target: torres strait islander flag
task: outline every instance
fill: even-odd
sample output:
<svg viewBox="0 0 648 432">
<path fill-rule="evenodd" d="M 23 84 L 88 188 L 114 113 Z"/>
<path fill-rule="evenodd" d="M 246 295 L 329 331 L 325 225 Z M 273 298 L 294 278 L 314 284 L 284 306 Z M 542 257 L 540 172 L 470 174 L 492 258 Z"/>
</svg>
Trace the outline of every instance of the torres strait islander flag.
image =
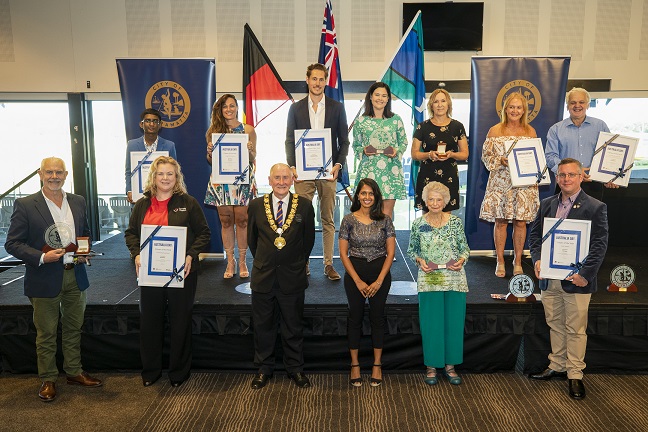
<svg viewBox="0 0 648 432">
<path fill-rule="evenodd" d="M 289 101 L 294 101 L 291 95 L 285 88 L 279 75 L 248 24 L 244 25 L 243 64 L 243 104 L 245 108 L 245 117 L 244 122 L 255 127 L 264 119 Z"/>
<path fill-rule="evenodd" d="M 412 110 L 412 120 L 415 127 L 424 121 L 426 107 L 425 92 L 424 51 L 421 11 L 418 11 L 404 35 L 396 52 L 386 71 L 383 75 L 381 81 L 389 85 L 392 94 L 410 106 Z M 410 174 L 409 196 L 414 196 L 415 185 L 418 174 L 420 162 L 412 160 Z"/>
</svg>

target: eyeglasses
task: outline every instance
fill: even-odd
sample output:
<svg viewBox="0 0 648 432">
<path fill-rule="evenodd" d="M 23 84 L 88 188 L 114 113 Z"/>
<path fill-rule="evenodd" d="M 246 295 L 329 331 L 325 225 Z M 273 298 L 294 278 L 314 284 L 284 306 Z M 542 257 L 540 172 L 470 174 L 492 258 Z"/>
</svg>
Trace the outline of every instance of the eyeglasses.
<svg viewBox="0 0 648 432">
<path fill-rule="evenodd" d="M 156 119 L 146 119 L 142 120 L 142 123 L 149 124 L 159 125 L 160 124 L 160 120 Z"/>
<path fill-rule="evenodd" d="M 563 180 L 566 178 L 572 179 L 581 175 L 580 173 L 558 173 L 556 177 L 562 180 Z"/>
</svg>

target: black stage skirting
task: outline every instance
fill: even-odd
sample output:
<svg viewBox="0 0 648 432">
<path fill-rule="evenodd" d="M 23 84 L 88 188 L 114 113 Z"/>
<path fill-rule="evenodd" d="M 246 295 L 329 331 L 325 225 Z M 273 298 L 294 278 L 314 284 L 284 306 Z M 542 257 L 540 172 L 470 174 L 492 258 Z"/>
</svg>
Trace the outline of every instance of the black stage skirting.
<svg viewBox="0 0 648 432">
<path fill-rule="evenodd" d="M 507 280 L 494 277 L 495 259 L 490 257 L 471 257 L 466 268 L 470 291 L 467 298 L 464 362 L 460 370 L 478 372 L 513 371 L 521 359 L 525 373 L 546 368 L 549 349 L 549 330 L 545 322 L 541 303 L 515 304 L 490 299 L 490 293 L 507 293 Z M 599 275 L 600 291 L 593 295 L 589 312 L 587 363 L 587 372 L 648 372 L 648 271 L 646 267 L 647 247 L 611 247 Z M 96 245 L 95 250 L 106 253 L 105 257 L 97 258 L 89 269 L 90 283 L 82 343 L 83 363 L 87 370 L 138 370 L 141 366 L 139 356 L 139 293 L 135 281 L 133 264 L 129 259 L 121 234 Z M 228 281 L 221 278 L 225 268 L 225 260 L 204 260 L 200 274 L 193 317 L 193 368 L 198 369 L 253 371 L 253 325 L 251 321 L 250 296 L 236 291 L 235 287 L 246 281 L 236 276 Z M 346 340 L 346 299 L 341 281 L 331 282 L 324 277 L 321 259 L 311 259 L 311 285 L 306 293 L 305 319 L 305 366 L 308 371 L 347 370 L 349 361 Z M 18 267 L 0 274 L 0 350 L 1 370 L 14 373 L 36 373 L 35 335 L 29 301 L 23 294 L 22 278 L 24 268 Z M 423 366 L 416 293 L 408 295 L 389 295 L 386 311 L 386 334 L 383 361 L 385 370 L 420 370 Z M 637 274 L 639 293 L 612 293 L 605 291 L 612 268 L 621 263 L 631 265 Z M 408 231 L 398 231 L 397 259 L 392 268 L 393 280 L 414 282 L 416 273 L 413 263 L 403 256 L 408 244 Z M 371 364 L 370 337 L 364 336 L 361 351 L 362 364 Z M 526 274 L 533 274 L 530 260 L 524 260 Z M 321 255 L 319 235 L 313 255 Z M 281 346 L 278 338 L 278 368 L 281 368 Z M 365 335 L 369 335 L 369 322 L 365 317 Z M 337 270 L 343 270 L 340 261 L 336 260 Z M 507 269 L 511 277 L 510 258 Z"/>
</svg>

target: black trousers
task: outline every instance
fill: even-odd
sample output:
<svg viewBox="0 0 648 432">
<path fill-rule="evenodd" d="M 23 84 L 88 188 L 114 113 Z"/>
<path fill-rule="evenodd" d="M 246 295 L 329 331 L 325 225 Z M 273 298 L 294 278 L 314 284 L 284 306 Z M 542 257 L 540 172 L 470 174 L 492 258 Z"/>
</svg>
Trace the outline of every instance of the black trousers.
<svg viewBox="0 0 648 432">
<path fill-rule="evenodd" d="M 304 363 L 303 352 L 303 316 L 305 291 L 301 290 L 294 293 L 282 293 L 276 280 L 270 293 L 263 293 L 252 291 L 252 315 L 254 326 L 254 342 L 255 346 L 254 365 L 259 368 L 259 373 L 272 374 L 275 367 L 275 355 L 274 351 L 277 335 L 277 328 L 280 328 L 284 357 L 284 364 L 288 373 L 302 372 Z"/>
<path fill-rule="evenodd" d="M 142 375 L 143 380 L 153 380 L 161 373 L 164 341 L 164 325 L 165 311 L 168 310 L 170 334 L 169 380 L 180 381 L 189 376 L 192 358 L 191 338 L 192 334 L 192 312 L 197 282 L 197 272 L 193 271 L 184 279 L 184 288 L 140 287 L 140 353 L 143 366 Z"/>
<path fill-rule="evenodd" d="M 347 330 L 349 349 L 358 349 L 362 332 L 365 304 L 367 300 L 358 289 L 355 283 L 349 274 L 345 272 L 344 283 L 349 309 L 347 324 Z M 391 273 L 388 271 L 380 288 L 373 297 L 368 298 L 370 307 L 369 314 L 371 326 L 371 333 L 373 348 L 382 350 L 384 338 L 384 312 L 386 300 L 391 284 Z M 377 279 L 382 269 L 386 257 L 381 258 L 368 262 L 362 258 L 350 257 L 351 262 L 356 272 L 363 281 L 369 285 Z"/>
</svg>

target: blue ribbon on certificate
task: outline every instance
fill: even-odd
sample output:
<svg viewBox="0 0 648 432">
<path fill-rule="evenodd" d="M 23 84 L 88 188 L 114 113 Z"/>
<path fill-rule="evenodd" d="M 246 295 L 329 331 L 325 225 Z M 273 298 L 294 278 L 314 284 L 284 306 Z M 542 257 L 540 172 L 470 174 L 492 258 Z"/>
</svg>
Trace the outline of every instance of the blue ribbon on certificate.
<svg viewBox="0 0 648 432">
<path fill-rule="evenodd" d="M 130 176 L 132 177 L 140 170 L 142 166 L 148 159 L 151 155 L 153 151 L 152 150 L 148 152 L 147 153 L 144 157 L 138 164 L 131 172 Z"/>
<path fill-rule="evenodd" d="M 332 158 L 329 158 L 326 164 L 322 167 L 318 169 L 318 173 L 316 177 L 316 179 L 318 179 L 323 175 L 325 175 L 328 171 L 327 167 L 331 164 L 332 160 Z"/>
<path fill-rule="evenodd" d="M 628 171 L 633 167 L 634 163 L 633 163 L 628 166 L 628 167 L 624 169 L 623 167 L 619 168 L 619 172 L 608 182 L 613 182 L 619 178 L 623 178 L 627 172 Z"/>
<path fill-rule="evenodd" d="M 577 273 L 578 273 L 585 263 L 588 257 L 586 256 L 581 262 L 575 263 L 571 263 L 570 265 L 573 269 L 565 278 L 570 277 Z"/>
<path fill-rule="evenodd" d="M 552 227 L 542 238 L 542 243 L 548 239 L 555 231 L 560 224 L 564 221 L 564 218 L 560 218 Z"/>
<path fill-rule="evenodd" d="M 151 240 L 154 236 L 162 227 L 161 225 L 158 225 L 145 240 L 142 244 L 140 248 L 140 251 L 142 251 Z"/>
<path fill-rule="evenodd" d="M 246 177 L 246 175 L 249 169 L 249 166 L 244 169 L 244 171 L 238 176 L 236 176 L 233 184 L 236 185 L 240 182 L 244 181 Z"/>
<path fill-rule="evenodd" d="M 173 280 L 177 278 L 178 282 L 182 282 L 183 278 L 180 274 L 183 270 L 185 266 L 185 264 L 184 264 L 178 269 L 174 268 L 174 269 L 170 278 L 170 280 L 162 287 L 164 288 L 168 287 Z"/>
<path fill-rule="evenodd" d="M 305 129 L 301 136 L 300 137 L 296 142 L 295 145 L 295 149 L 297 149 L 307 134 L 309 133 L 310 129 Z"/>
<path fill-rule="evenodd" d="M 615 134 L 600 147 L 601 148 L 596 149 L 593 155 L 594 156 L 596 155 L 604 149 L 610 144 L 617 138 L 621 135 L 619 134 Z"/>
<path fill-rule="evenodd" d="M 216 141 L 217 142 L 213 143 L 212 153 L 224 138 L 226 134 L 224 133 L 222 133 Z"/>
<path fill-rule="evenodd" d="M 536 184 L 538 184 L 543 180 L 546 178 L 546 173 L 548 169 L 548 165 L 545 165 L 544 170 L 543 168 L 542 172 L 539 171 L 536 175 L 537 179 L 536 180 Z"/>
</svg>

